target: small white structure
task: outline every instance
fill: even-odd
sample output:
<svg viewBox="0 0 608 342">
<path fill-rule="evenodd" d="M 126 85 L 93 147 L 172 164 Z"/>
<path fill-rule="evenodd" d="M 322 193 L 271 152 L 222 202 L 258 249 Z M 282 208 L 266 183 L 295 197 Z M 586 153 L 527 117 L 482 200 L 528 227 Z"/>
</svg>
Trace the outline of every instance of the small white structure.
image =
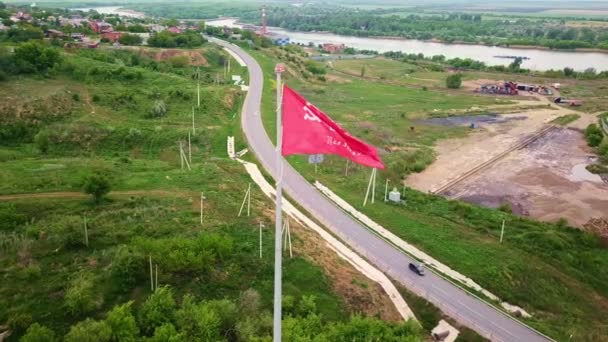
<svg viewBox="0 0 608 342">
<path fill-rule="evenodd" d="M 231 158 L 235 158 L 235 141 L 233 136 L 228 136 L 227 141 L 227 148 L 228 156 Z"/>
<path fill-rule="evenodd" d="M 397 188 L 392 188 L 394 189 L 390 192 L 388 197 L 389 201 L 397 203 L 401 202 L 401 195 Z"/>
</svg>

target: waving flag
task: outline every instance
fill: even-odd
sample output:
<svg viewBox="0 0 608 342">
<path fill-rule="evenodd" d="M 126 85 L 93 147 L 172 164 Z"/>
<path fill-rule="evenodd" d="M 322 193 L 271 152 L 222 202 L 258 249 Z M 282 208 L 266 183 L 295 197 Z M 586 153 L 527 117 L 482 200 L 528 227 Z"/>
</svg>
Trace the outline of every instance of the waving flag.
<svg viewBox="0 0 608 342">
<path fill-rule="evenodd" d="M 283 156 L 295 154 L 334 154 L 342 156 L 363 165 L 375 168 L 384 169 L 384 165 L 378 155 L 376 148 L 352 136 L 325 114 L 297 93 L 285 85 L 283 91 L 283 115 L 282 152 Z"/>
</svg>

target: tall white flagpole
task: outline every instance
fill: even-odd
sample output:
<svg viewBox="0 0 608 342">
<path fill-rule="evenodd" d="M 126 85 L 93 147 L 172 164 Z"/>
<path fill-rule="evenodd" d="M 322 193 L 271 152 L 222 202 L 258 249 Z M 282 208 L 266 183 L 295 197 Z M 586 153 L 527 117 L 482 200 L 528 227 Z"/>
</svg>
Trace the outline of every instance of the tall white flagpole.
<svg viewBox="0 0 608 342">
<path fill-rule="evenodd" d="M 275 261 L 274 284 L 274 309 L 273 316 L 274 320 L 273 329 L 273 342 L 281 342 L 282 300 L 282 205 L 282 150 L 282 84 L 281 75 L 285 68 L 284 64 L 276 64 L 275 69 L 277 84 L 277 97 L 276 95 L 277 106 L 276 115 L 277 113 L 276 125 L 277 129 L 276 150 L 276 198 L 275 221 Z"/>
</svg>

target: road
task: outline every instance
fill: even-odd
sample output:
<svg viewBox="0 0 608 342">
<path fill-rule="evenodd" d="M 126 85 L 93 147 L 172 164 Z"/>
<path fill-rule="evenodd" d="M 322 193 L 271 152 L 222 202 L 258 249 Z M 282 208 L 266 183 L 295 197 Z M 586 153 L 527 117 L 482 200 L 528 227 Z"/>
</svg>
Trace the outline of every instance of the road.
<svg viewBox="0 0 608 342">
<path fill-rule="evenodd" d="M 336 206 L 319 192 L 283 159 L 283 181 L 284 189 L 296 202 L 354 250 L 413 292 L 431 302 L 456 321 L 476 331 L 481 335 L 493 341 L 508 341 L 519 342 L 550 341 L 544 336 L 486 303 L 471 295 L 459 287 L 429 271 L 423 278 L 408 270 L 408 264 L 414 260 L 374 234 Z M 263 74 L 261 68 L 254 58 L 236 45 L 212 38 L 212 41 L 233 51 L 244 61 L 248 68 L 250 78 L 249 91 L 245 99 L 242 111 L 242 126 L 251 149 L 266 171 L 276 178 L 277 165 L 275 159 L 275 148 L 264 127 L 260 113 L 263 84 Z"/>
</svg>

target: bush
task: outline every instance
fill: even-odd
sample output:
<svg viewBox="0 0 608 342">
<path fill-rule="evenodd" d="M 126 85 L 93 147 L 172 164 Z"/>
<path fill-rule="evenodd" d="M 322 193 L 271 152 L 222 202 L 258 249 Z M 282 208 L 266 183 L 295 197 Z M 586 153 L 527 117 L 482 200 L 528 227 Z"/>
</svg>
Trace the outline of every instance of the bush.
<svg viewBox="0 0 608 342">
<path fill-rule="evenodd" d="M 33 323 L 27 330 L 24 336 L 21 337 L 20 342 L 53 342 L 57 340 L 55 333 L 50 329 L 37 323 Z"/>
<path fill-rule="evenodd" d="M 15 229 L 19 226 L 26 222 L 26 216 L 21 214 L 17 212 L 15 205 L 11 203 L 6 204 L 0 204 L 0 231 L 11 231 Z"/>
<path fill-rule="evenodd" d="M 119 43 L 125 45 L 141 45 L 141 44 L 143 40 L 140 36 L 132 34 L 123 34 L 118 40 Z"/>
<path fill-rule="evenodd" d="M 50 144 L 49 135 L 48 131 L 44 130 L 40 130 L 34 137 L 34 143 L 37 149 L 43 154 L 47 154 L 49 147 Z"/>
<path fill-rule="evenodd" d="M 14 56 L 15 63 L 21 73 L 46 73 L 51 68 L 61 62 L 61 57 L 58 51 L 54 48 L 46 47 L 42 44 L 38 42 L 29 42 L 21 45 L 15 49 Z"/>
<path fill-rule="evenodd" d="M 585 130 L 584 134 L 588 144 L 591 147 L 595 147 L 599 145 L 602 141 L 603 137 L 603 134 L 601 128 L 596 124 L 590 124 Z"/>
<path fill-rule="evenodd" d="M 107 342 L 111 341 L 112 335 L 111 327 L 105 321 L 97 321 L 87 318 L 86 320 L 78 323 L 70 328 L 70 330 L 65 337 L 65 342 Z"/>
<path fill-rule="evenodd" d="M 138 271 L 143 267 L 142 257 L 125 246 L 121 246 L 116 252 L 112 261 L 111 271 L 113 276 L 115 277 L 122 290 L 126 292 L 136 283 Z"/>
<path fill-rule="evenodd" d="M 132 301 L 128 302 L 128 303 L 114 307 L 108 314 L 107 323 L 111 329 L 112 333 L 112 340 L 116 341 L 127 342 L 135 341 L 139 334 L 139 328 L 138 328 L 134 317 L 131 311 Z"/>
<path fill-rule="evenodd" d="M 85 179 L 84 188 L 84 192 L 93 196 L 94 201 L 97 205 L 102 201 L 104 196 L 109 193 L 111 188 L 110 183 L 106 177 L 98 173 L 89 176 Z"/>
<path fill-rule="evenodd" d="M 139 325 L 145 334 L 150 335 L 154 332 L 156 328 L 164 324 L 172 322 L 174 317 L 176 306 L 172 291 L 170 287 L 163 286 L 155 290 L 155 291 L 146 301 L 141 307 L 139 313 Z"/>
<path fill-rule="evenodd" d="M 461 87 L 462 81 L 462 75 L 460 74 L 450 74 L 446 79 L 446 84 L 447 88 L 452 89 L 457 89 Z"/>
<path fill-rule="evenodd" d="M 99 304 L 95 295 L 94 288 L 94 278 L 93 274 L 87 272 L 83 272 L 76 275 L 70 282 L 65 294 L 65 304 L 69 312 L 76 315 L 86 314 L 96 308 Z"/>
<path fill-rule="evenodd" d="M 598 154 L 604 158 L 608 158 L 608 138 L 604 138 L 602 142 L 599 145 L 597 149 Z"/>
</svg>

